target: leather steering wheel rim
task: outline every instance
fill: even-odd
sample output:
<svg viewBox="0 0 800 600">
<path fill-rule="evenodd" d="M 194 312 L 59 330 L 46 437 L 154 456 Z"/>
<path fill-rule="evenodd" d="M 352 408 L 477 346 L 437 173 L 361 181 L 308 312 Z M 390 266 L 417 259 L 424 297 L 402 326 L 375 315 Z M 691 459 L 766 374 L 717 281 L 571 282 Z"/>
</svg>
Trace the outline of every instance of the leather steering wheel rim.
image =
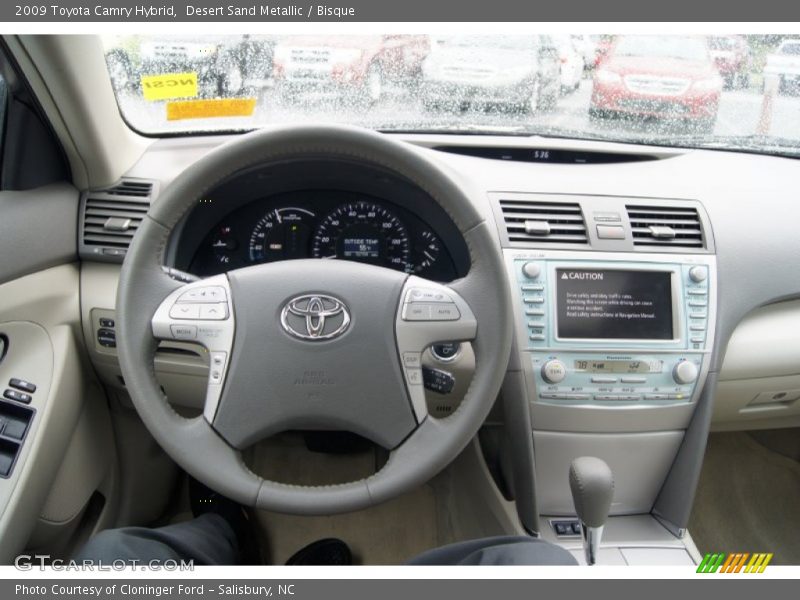
<svg viewBox="0 0 800 600">
<path fill-rule="evenodd" d="M 505 375 L 512 343 L 511 299 L 504 262 L 493 222 L 487 219 L 470 197 L 474 192 L 437 161 L 432 151 L 420 149 L 375 132 L 354 127 L 309 125 L 271 128 L 249 133 L 214 150 L 187 168 L 162 192 L 139 227 L 122 267 L 117 294 L 118 354 L 122 373 L 136 410 L 157 442 L 184 470 L 208 486 L 246 506 L 294 514 L 330 514 L 362 509 L 389 499 L 422 484 L 448 465 L 474 437 L 493 405 Z M 179 222 L 208 191 L 239 172 L 259 165 L 310 158 L 356 161 L 393 172 L 421 188 L 446 211 L 464 237 L 469 250 L 471 265 L 467 275 L 448 286 L 468 304 L 477 322 L 477 334 L 472 342 L 477 363 L 473 378 L 460 407 L 445 419 L 424 418 L 404 441 L 393 449 L 385 466 L 367 479 L 338 485 L 320 486 L 297 486 L 265 480 L 248 470 L 240 451 L 230 445 L 205 417 L 186 418 L 173 411 L 156 378 L 153 361 L 158 342 L 153 332 L 152 319 L 162 302 L 183 285 L 166 274 L 163 268 L 168 239 Z"/>
</svg>

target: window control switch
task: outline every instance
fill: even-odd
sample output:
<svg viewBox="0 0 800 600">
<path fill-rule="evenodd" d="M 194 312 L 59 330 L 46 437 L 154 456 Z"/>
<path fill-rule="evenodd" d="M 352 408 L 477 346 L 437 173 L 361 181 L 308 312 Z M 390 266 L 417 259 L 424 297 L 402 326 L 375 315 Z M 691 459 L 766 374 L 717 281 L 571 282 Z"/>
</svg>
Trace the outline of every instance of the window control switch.
<svg viewBox="0 0 800 600">
<path fill-rule="evenodd" d="M 6 389 L 2 395 L 7 399 L 26 404 L 29 404 L 33 398 L 28 394 L 17 390 L 11 389 Z"/>
<path fill-rule="evenodd" d="M 9 382 L 9 386 L 18 390 L 31 394 L 35 392 L 37 388 L 37 386 L 29 381 L 24 380 L 16 378 L 12 378 Z"/>
</svg>

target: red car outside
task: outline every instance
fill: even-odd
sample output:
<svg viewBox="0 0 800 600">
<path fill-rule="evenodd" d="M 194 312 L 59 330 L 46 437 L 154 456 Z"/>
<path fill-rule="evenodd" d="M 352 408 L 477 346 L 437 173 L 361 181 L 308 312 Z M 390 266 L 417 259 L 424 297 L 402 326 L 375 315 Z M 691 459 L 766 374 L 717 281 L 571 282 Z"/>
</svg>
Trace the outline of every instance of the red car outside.
<svg viewBox="0 0 800 600">
<path fill-rule="evenodd" d="M 297 92 L 344 92 L 350 95 L 354 90 L 371 102 L 377 102 L 384 92 L 387 82 L 419 83 L 422 63 L 429 53 L 430 47 L 428 35 L 379 35 L 367 36 L 316 35 L 312 36 L 292 36 L 279 41 L 275 48 L 273 66 L 273 78 L 277 88 L 287 94 Z"/>
<path fill-rule="evenodd" d="M 704 132 L 712 131 L 715 125 L 723 81 L 709 52 L 706 39 L 702 37 L 686 37 L 662 35 L 644 36 L 635 35 L 618 37 L 595 73 L 589 115 L 596 117 L 613 115 L 673 119 L 680 119 L 692 123 L 695 129 Z"/>
</svg>

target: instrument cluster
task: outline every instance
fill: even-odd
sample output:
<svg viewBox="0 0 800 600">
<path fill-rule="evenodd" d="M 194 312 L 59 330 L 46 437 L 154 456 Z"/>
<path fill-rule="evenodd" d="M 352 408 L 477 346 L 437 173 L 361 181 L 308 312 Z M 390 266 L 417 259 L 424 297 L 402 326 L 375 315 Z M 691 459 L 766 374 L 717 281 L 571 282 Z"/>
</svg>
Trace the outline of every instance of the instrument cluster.
<svg viewBox="0 0 800 600">
<path fill-rule="evenodd" d="M 227 215 L 208 233 L 195 254 L 189 270 L 201 276 L 209 276 L 258 263 L 307 258 L 351 260 L 411 273 L 437 281 L 451 281 L 457 277 L 456 267 L 440 236 L 432 227 L 408 210 L 383 200 L 362 194 L 336 191 L 306 191 L 288 193 L 254 201 Z"/>
</svg>

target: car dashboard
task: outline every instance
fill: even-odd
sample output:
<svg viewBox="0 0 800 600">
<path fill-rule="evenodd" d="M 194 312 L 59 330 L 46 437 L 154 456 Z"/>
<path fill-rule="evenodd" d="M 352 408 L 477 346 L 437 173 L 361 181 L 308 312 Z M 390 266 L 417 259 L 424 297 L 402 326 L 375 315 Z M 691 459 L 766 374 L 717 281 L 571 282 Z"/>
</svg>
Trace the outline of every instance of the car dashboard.
<svg viewBox="0 0 800 600">
<path fill-rule="evenodd" d="M 566 140 L 420 134 L 401 136 L 471 189 L 474 206 L 496 227 L 498 248 L 504 253 L 513 305 L 515 340 L 500 401 L 485 427 L 508 426 L 506 445 L 532 432 L 534 464 L 514 475 L 517 489 L 536 487 L 536 501 L 527 511 L 556 517 L 574 514 L 566 474 L 575 455 L 603 457 L 616 474 L 614 516 L 652 513 L 677 535 L 692 505 L 682 496 L 686 483 L 700 471 L 703 442 L 711 425 L 719 429 L 791 425 L 799 422 L 800 362 L 779 358 L 782 368 L 765 376 L 740 369 L 742 364 L 778 363 L 754 352 L 753 322 L 770 322 L 771 332 L 796 326 L 800 285 L 795 274 L 800 252 L 791 223 L 770 216 L 791 210 L 796 161 L 768 156 Z M 376 165 L 306 157 L 278 165 L 263 165 L 212 186 L 177 227 L 164 255 L 168 266 L 203 277 L 262 262 L 307 258 L 359 260 L 442 282 L 457 280 L 470 270 L 470 252 L 457 226 L 424 192 L 424 183 L 405 181 Z M 114 343 L 114 305 L 120 258 L 128 240 L 97 234 L 91 225 L 117 196 L 110 188 L 84 193 L 81 237 L 84 331 L 92 359 L 103 382 L 125 394 Z M 428 349 L 422 358 L 429 415 L 447 419 L 463 398 L 476 365 L 469 344 L 444 344 Z M 182 169 L 219 145 L 225 137 L 159 139 L 118 185 L 149 185 L 147 197 L 129 204 L 144 210 Z M 184 411 L 200 409 L 208 361 L 191 343 L 167 342 L 156 353 L 156 370 L 171 402 Z M 571 162 L 530 161 L 535 155 L 578 156 Z M 783 346 L 797 359 L 800 353 L 794 338 Z M 768 202 L 773 211 L 754 210 L 758 202 Z M 723 363 L 727 351 L 733 358 L 728 372 Z"/>
</svg>

